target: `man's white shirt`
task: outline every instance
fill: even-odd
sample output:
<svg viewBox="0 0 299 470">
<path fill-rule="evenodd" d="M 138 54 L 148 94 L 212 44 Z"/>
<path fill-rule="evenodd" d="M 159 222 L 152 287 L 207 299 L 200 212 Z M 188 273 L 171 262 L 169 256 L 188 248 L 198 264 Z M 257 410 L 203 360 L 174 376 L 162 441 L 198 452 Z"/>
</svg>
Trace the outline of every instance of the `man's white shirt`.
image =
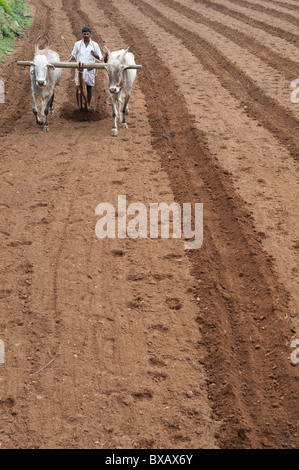
<svg viewBox="0 0 299 470">
<path fill-rule="evenodd" d="M 84 62 L 94 62 L 95 60 L 91 53 L 92 50 L 98 55 L 100 60 L 103 58 L 99 45 L 95 42 L 91 40 L 89 42 L 87 46 L 85 45 L 84 40 L 80 40 L 75 43 L 72 54 L 76 59 L 77 61 Z"/>
<path fill-rule="evenodd" d="M 98 54 L 100 61 L 103 57 L 99 45 L 95 42 L 90 39 L 90 40 L 87 46 L 85 45 L 84 40 L 77 41 L 74 46 L 72 53 L 76 60 L 80 62 L 90 63 L 94 63 L 95 59 L 90 52 L 93 50 L 97 56 Z M 94 75 L 95 77 L 95 70 L 90 70 L 84 69 L 83 76 L 85 81 L 87 85 L 94 86 L 95 82 Z M 78 81 L 78 70 L 75 76 L 76 84 Z"/>
</svg>

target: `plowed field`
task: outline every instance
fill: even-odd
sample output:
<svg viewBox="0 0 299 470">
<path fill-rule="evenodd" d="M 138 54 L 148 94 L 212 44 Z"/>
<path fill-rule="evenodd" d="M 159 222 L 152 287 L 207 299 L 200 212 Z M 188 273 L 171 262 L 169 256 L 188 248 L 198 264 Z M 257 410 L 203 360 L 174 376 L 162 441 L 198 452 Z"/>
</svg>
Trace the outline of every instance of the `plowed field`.
<svg viewBox="0 0 299 470">
<path fill-rule="evenodd" d="M 298 78 L 299 4 L 294 0 L 89 0 L 31 0 L 35 18 L 27 40 L 18 40 L 16 51 L 0 67 L 0 77 L 5 83 L 5 104 L 0 104 L 1 156 L 1 293 L 0 338 L 5 346 L 5 362 L 0 365 L 0 444 L 2 448 L 99 448 L 108 449 L 299 448 L 299 365 L 291 362 L 291 341 L 299 337 L 298 203 L 299 195 L 299 104 L 291 101 L 291 82 Z M 35 37 L 45 34 L 63 62 L 70 57 L 63 35 L 70 47 L 80 38 L 83 24 L 93 27 L 92 39 L 112 51 L 130 46 L 137 63 L 143 65 L 133 86 L 127 130 L 120 128 L 118 137 L 110 137 L 112 121 L 106 73 L 99 69 L 90 112 L 75 113 L 74 73 L 66 68 L 55 92 L 54 114 L 50 119 L 51 132 L 45 133 L 37 126 L 31 108 L 29 70 L 16 65 L 16 60 L 33 60 Z M 199 250 L 184 250 L 184 239 L 97 239 L 95 232 L 97 204 L 108 202 L 117 207 L 118 195 L 127 195 L 127 203 L 204 203 L 204 242 Z"/>
</svg>

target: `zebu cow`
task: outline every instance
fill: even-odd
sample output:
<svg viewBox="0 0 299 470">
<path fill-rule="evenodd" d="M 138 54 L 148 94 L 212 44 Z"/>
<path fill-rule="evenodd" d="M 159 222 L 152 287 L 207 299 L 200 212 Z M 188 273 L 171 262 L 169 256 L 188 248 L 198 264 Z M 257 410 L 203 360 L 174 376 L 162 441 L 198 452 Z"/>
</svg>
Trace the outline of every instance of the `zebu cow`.
<svg viewBox="0 0 299 470">
<path fill-rule="evenodd" d="M 117 119 L 122 123 L 121 128 L 128 128 L 126 121 L 126 114 L 128 114 L 128 103 L 131 93 L 132 86 L 136 76 L 136 69 L 128 69 L 129 66 L 136 65 L 134 55 L 130 52 L 128 52 L 129 46 L 126 50 L 122 50 L 111 52 L 106 48 L 107 52 L 107 61 L 106 68 L 108 76 L 109 87 L 113 116 L 113 127 L 111 132 L 111 136 L 117 136 Z"/>
<path fill-rule="evenodd" d="M 56 69 L 50 62 L 60 62 L 60 58 L 58 54 L 50 49 L 49 48 L 49 42 L 47 37 L 45 37 L 46 41 L 46 46 L 44 50 L 39 50 L 38 43 L 42 36 L 39 36 L 36 41 L 35 46 L 35 53 L 34 60 L 31 64 L 30 69 L 31 86 L 32 96 L 32 104 L 33 112 L 35 115 L 37 124 L 44 126 L 42 131 L 49 131 L 50 129 L 48 122 L 48 114 L 53 115 L 54 90 L 55 86 L 60 80 L 62 73 L 62 69 L 58 68 Z M 38 116 L 37 99 L 38 94 L 41 98 L 41 117 Z"/>
</svg>

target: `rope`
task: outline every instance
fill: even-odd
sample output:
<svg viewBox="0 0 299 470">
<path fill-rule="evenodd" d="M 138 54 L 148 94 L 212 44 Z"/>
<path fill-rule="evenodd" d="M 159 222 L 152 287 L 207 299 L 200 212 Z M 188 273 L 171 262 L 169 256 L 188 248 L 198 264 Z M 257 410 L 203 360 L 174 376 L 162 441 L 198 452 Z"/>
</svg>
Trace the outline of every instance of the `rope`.
<svg viewBox="0 0 299 470">
<path fill-rule="evenodd" d="M 95 49 L 93 41 L 90 39 L 91 43 L 93 47 L 93 51 L 95 54 Z M 97 73 L 98 73 L 96 69 L 93 70 L 95 70 L 94 74 L 95 78 L 97 77 Z M 96 59 L 93 55 L 93 63 L 97 62 L 96 61 Z"/>
</svg>

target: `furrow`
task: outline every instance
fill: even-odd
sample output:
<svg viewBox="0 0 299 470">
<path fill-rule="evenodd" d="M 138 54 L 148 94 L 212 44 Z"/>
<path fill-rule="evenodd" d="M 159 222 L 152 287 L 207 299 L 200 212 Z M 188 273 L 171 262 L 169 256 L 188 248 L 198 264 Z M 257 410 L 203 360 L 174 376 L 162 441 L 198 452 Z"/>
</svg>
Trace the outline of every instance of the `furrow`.
<svg viewBox="0 0 299 470">
<path fill-rule="evenodd" d="M 279 441 L 272 418 L 272 408 L 261 400 L 262 389 L 273 392 L 267 371 L 272 369 L 272 365 L 263 359 L 261 369 L 256 367 L 258 353 L 253 351 L 245 338 L 250 332 L 263 340 L 266 348 L 272 334 L 266 336 L 254 323 L 249 308 L 251 297 L 250 291 L 263 285 L 263 290 L 255 301 L 259 303 L 258 310 L 270 315 L 274 299 L 268 286 L 273 280 L 264 255 L 257 246 L 241 200 L 234 195 L 232 199 L 228 195 L 234 193 L 231 181 L 221 170 L 206 146 L 204 135 L 196 129 L 193 118 L 189 114 L 184 98 L 180 94 L 166 66 L 160 61 L 157 49 L 147 38 L 143 30 L 132 20 L 134 13 L 127 10 L 125 14 L 120 14 L 114 1 L 112 12 L 110 2 L 105 1 L 100 3 L 106 14 L 129 44 L 141 63 L 146 63 L 148 73 L 139 76 L 139 82 L 148 104 L 148 111 L 155 147 L 166 156 L 162 159 L 178 201 L 202 200 L 206 209 L 207 231 L 204 250 L 190 254 L 196 277 L 210 279 L 208 286 L 196 289 L 196 293 L 201 299 L 203 312 L 207 309 L 209 313 L 198 319 L 205 336 L 205 345 L 210 353 L 205 363 L 211 381 L 219 384 L 220 388 L 210 394 L 218 417 L 227 417 L 228 421 L 222 428 L 220 441 L 222 446 L 258 446 L 265 429 L 259 428 L 258 421 L 272 422 L 270 434 L 271 445 Z M 234 285 L 236 290 L 229 306 L 221 298 L 221 284 L 227 287 Z M 143 3 L 133 2 L 147 18 L 153 20 L 158 17 Z M 238 274 L 244 267 L 251 278 L 243 282 Z M 281 307 L 285 308 L 284 294 L 280 291 L 279 297 L 275 296 Z M 232 245 L 235 252 L 242 252 L 246 261 L 242 261 L 232 253 Z M 250 429 L 243 430 L 244 422 L 250 422 Z M 283 410 L 281 418 L 283 426 L 287 411 Z M 223 336 L 221 345 L 218 337 L 220 330 Z M 159 14 L 163 26 L 167 20 Z M 286 365 L 282 364 L 280 370 L 284 374 Z M 280 323 L 283 318 L 279 316 L 274 320 Z M 244 372 L 234 374 L 240 367 Z M 230 281 L 227 272 L 235 278 Z M 261 379 L 264 383 L 260 388 L 258 384 Z M 240 315 L 233 315 L 237 310 Z"/>
<path fill-rule="evenodd" d="M 211 20 L 199 12 L 184 5 L 181 2 L 169 0 L 161 2 L 178 13 L 183 15 L 190 20 L 206 26 L 223 35 L 231 41 L 247 50 L 252 54 L 258 57 L 270 66 L 276 69 L 279 65 L 279 69 L 283 72 L 286 79 L 292 81 L 297 76 L 298 66 L 297 62 L 288 59 L 282 55 L 274 51 L 269 47 L 267 47 L 252 36 L 244 33 L 226 25 L 226 24 Z"/>
<path fill-rule="evenodd" d="M 269 15 L 271 17 L 275 17 L 286 21 L 296 25 L 297 27 L 298 25 L 298 19 L 294 17 L 294 16 L 283 11 L 278 11 L 272 8 L 269 8 L 259 3 L 255 3 L 249 2 L 245 0 L 235 0 L 234 4 L 235 3 L 243 7 Z"/>
<path fill-rule="evenodd" d="M 297 11 L 299 11 L 299 7 L 298 3 L 294 1 L 295 2 L 285 1 L 287 2 L 275 0 L 265 0 L 263 1 L 272 4 L 279 5 L 290 10 Z"/>
<path fill-rule="evenodd" d="M 267 8 L 270 8 L 276 10 L 276 12 L 280 12 L 285 13 L 289 15 L 291 15 L 292 18 L 299 18 L 299 16 L 296 12 L 296 11 L 291 8 L 287 5 L 286 4 L 284 5 L 285 6 L 277 4 L 280 2 L 271 2 L 271 5 L 268 4 L 266 0 L 260 1 L 262 0 L 250 0 L 250 3 L 257 5 L 261 5 Z"/>
<path fill-rule="evenodd" d="M 287 111 L 272 98 L 264 94 L 254 81 L 250 78 L 215 47 L 203 38 L 195 39 L 186 28 L 181 27 L 178 23 L 170 20 L 163 15 L 154 7 L 141 0 L 139 4 L 139 9 L 152 18 L 155 23 L 163 27 L 163 29 L 181 40 L 184 45 L 193 53 L 204 66 L 209 71 L 216 75 L 224 88 L 228 89 L 232 96 L 239 100 L 241 104 L 245 105 L 247 114 L 252 118 L 256 119 L 276 137 L 280 141 L 284 144 L 296 160 L 299 158 L 299 137 L 294 131 L 298 126 L 298 120 L 291 114 Z M 131 3 L 136 4 L 134 0 Z"/>
<path fill-rule="evenodd" d="M 289 43 L 283 39 L 254 27 L 243 21 L 238 20 L 222 13 L 211 9 L 201 4 L 194 3 L 194 0 L 180 0 L 180 4 L 185 6 L 198 13 L 213 22 L 216 22 L 229 27 L 239 32 L 249 36 L 251 41 L 253 39 L 260 43 L 259 49 L 263 49 L 265 47 L 279 55 L 293 62 L 298 53 L 298 49 L 296 46 Z M 277 64 L 276 68 L 281 67 Z M 297 75 L 296 71 L 295 77 Z"/>
<path fill-rule="evenodd" d="M 247 14 L 232 9 L 225 5 L 213 2 L 209 0 L 194 0 L 195 2 L 203 5 L 216 11 L 218 11 L 229 16 L 242 21 L 252 26 L 262 30 L 273 35 L 281 38 L 292 44 L 299 46 L 299 38 L 297 33 L 293 33 L 288 30 L 290 28 L 286 27 L 285 29 L 279 26 L 275 26 L 271 25 L 264 21 L 254 18 Z"/>
</svg>

